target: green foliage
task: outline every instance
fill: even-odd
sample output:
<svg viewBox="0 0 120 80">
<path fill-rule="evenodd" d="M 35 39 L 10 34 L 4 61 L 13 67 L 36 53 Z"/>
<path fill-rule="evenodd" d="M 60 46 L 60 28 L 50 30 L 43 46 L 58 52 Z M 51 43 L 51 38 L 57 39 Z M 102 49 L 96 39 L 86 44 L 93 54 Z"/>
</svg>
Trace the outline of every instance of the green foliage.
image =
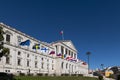
<svg viewBox="0 0 120 80">
<path fill-rule="evenodd" d="M 83 77 L 81 76 L 82 77 L 72 76 L 57 76 L 53 77 L 47 76 L 19 76 L 15 77 L 16 79 L 17 80 L 99 80 L 96 78 L 87 77 Z"/>
<path fill-rule="evenodd" d="M 114 74 L 109 74 L 111 75 L 107 78 L 113 78 L 114 80 L 115 76 Z"/>
<path fill-rule="evenodd" d="M 4 33 L 3 29 L 4 28 L 0 27 L 0 41 L 3 41 L 4 39 L 3 35 Z"/>
<path fill-rule="evenodd" d="M 103 80 L 103 76 L 98 76 L 99 80 Z"/>
<path fill-rule="evenodd" d="M 120 80 L 120 75 L 117 75 L 117 80 Z"/>
<path fill-rule="evenodd" d="M 0 57 L 5 56 L 7 56 L 9 53 L 9 49 L 4 47 L 3 44 L 4 46 L 3 40 L 4 42 L 4 37 L 3 36 L 4 32 L 2 27 L 0 27 L 0 48 L 1 52 L 0 53 Z"/>
</svg>

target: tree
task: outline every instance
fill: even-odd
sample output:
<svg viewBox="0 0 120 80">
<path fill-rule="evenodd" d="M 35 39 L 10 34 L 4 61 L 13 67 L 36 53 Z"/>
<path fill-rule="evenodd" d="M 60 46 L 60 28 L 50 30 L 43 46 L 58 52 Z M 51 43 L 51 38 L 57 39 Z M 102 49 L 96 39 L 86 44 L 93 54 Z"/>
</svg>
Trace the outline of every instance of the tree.
<svg viewBox="0 0 120 80">
<path fill-rule="evenodd" d="M 89 60 L 89 56 L 91 53 L 92 52 L 87 52 L 86 54 L 88 57 L 88 75 L 89 73 L 89 67 L 90 69 Z"/>
<path fill-rule="evenodd" d="M 0 27 L 0 57 L 5 56 L 7 56 L 8 55 L 10 51 L 9 52 L 9 48 L 5 48 L 4 46 L 4 42 L 2 41 L 4 41 L 4 37 L 3 36 L 4 32 L 2 27 Z"/>
</svg>

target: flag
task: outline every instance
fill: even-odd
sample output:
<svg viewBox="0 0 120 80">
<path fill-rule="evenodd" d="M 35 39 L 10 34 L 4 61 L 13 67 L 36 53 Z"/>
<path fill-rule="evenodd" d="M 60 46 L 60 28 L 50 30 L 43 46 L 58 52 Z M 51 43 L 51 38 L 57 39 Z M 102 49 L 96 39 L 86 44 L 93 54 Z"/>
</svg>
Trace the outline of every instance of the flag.
<svg viewBox="0 0 120 80">
<path fill-rule="evenodd" d="M 66 58 L 67 54 L 64 54 L 64 58 Z"/>
<path fill-rule="evenodd" d="M 40 49 L 40 44 L 36 44 L 31 48 L 34 49 L 36 49 L 34 50 Z"/>
<path fill-rule="evenodd" d="M 55 51 L 52 51 L 48 54 L 50 55 L 53 54 L 51 55 L 55 54 Z"/>
<path fill-rule="evenodd" d="M 63 35 L 63 30 L 59 33 L 62 35 Z"/>
<path fill-rule="evenodd" d="M 77 62 L 77 59 L 73 59 L 70 61 Z"/>
<path fill-rule="evenodd" d="M 56 55 L 60 57 L 63 55 L 60 53 L 58 54 Z"/>
<path fill-rule="evenodd" d="M 81 63 L 84 65 L 87 65 L 87 63 L 85 62 Z"/>
<path fill-rule="evenodd" d="M 27 40 L 22 42 L 19 44 L 22 46 L 29 46 L 30 44 L 30 40 Z"/>
<path fill-rule="evenodd" d="M 63 29 L 60 33 L 62 37 L 62 40 L 64 40 L 64 34 Z"/>
<path fill-rule="evenodd" d="M 43 50 L 45 52 L 47 52 L 47 50 L 50 50 L 44 47 L 40 49 Z"/>
<path fill-rule="evenodd" d="M 70 60 L 74 59 L 71 57 L 67 57 L 66 60 L 70 61 Z"/>
<path fill-rule="evenodd" d="M 62 54 L 61 58 L 64 59 L 64 54 Z"/>
</svg>

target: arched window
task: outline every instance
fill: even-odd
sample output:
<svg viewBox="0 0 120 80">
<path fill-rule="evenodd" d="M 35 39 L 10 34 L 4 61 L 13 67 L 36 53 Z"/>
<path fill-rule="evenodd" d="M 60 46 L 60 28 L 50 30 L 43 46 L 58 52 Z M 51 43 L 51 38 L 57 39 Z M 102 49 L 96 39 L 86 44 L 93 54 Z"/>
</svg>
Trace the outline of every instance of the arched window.
<svg viewBox="0 0 120 80">
<path fill-rule="evenodd" d="M 61 63 L 61 68 L 63 69 L 64 62 Z"/>
<path fill-rule="evenodd" d="M 66 70 L 68 67 L 68 63 L 66 63 Z"/>
</svg>

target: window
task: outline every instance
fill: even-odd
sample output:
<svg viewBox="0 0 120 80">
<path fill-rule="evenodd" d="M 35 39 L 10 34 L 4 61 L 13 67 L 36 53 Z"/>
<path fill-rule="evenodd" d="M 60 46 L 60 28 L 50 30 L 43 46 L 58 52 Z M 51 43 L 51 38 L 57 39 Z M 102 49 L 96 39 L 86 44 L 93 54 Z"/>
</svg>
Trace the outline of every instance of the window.
<svg viewBox="0 0 120 80">
<path fill-rule="evenodd" d="M 27 67 L 29 67 L 29 60 L 27 60 Z"/>
<path fill-rule="evenodd" d="M 35 59 L 37 59 L 37 56 L 35 56 Z"/>
<path fill-rule="evenodd" d="M 61 63 L 61 67 L 63 70 L 63 66 L 64 62 Z"/>
<path fill-rule="evenodd" d="M 73 57 L 73 52 L 71 52 L 71 57 Z"/>
<path fill-rule="evenodd" d="M 9 42 L 10 42 L 10 35 L 8 33 L 6 36 L 6 41 Z"/>
<path fill-rule="evenodd" d="M 58 48 L 56 44 L 55 48 L 56 46 L 56 53 L 58 53 Z"/>
<path fill-rule="evenodd" d="M 65 49 L 65 53 L 67 56 L 67 49 Z"/>
<path fill-rule="evenodd" d="M 21 55 L 21 53 L 22 52 L 18 51 L 18 55 Z"/>
<path fill-rule="evenodd" d="M 19 58 L 17 63 L 19 67 L 21 64 L 21 59 L 20 60 Z"/>
<path fill-rule="evenodd" d="M 40 59 L 43 61 L 43 58 Z"/>
<path fill-rule="evenodd" d="M 68 67 L 68 62 L 66 65 L 66 70 Z"/>
<path fill-rule="evenodd" d="M 49 69 L 49 64 L 47 64 L 47 69 Z"/>
<path fill-rule="evenodd" d="M 54 70 L 54 65 L 52 63 L 52 70 Z"/>
<path fill-rule="evenodd" d="M 35 68 L 37 68 L 37 61 L 35 61 Z"/>
<path fill-rule="evenodd" d="M 76 54 L 74 54 L 74 58 L 76 59 Z"/>
<path fill-rule="evenodd" d="M 69 56 L 71 52 L 69 49 Z"/>
<path fill-rule="evenodd" d="M 44 64 L 43 61 L 41 67 L 43 70 L 44 66 L 43 68 Z"/>
<path fill-rule="evenodd" d="M 6 58 L 6 64 L 10 64 L 10 59 L 8 55 Z"/>
<path fill-rule="evenodd" d="M 5 70 L 5 72 L 10 72 L 10 70 Z"/>
<path fill-rule="evenodd" d="M 29 54 L 27 54 L 27 57 L 29 57 Z"/>
<path fill-rule="evenodd" d="M 65 47 L 61 46 L 61 53 L 64 54 L 64 48 Z"/>
</svg>

